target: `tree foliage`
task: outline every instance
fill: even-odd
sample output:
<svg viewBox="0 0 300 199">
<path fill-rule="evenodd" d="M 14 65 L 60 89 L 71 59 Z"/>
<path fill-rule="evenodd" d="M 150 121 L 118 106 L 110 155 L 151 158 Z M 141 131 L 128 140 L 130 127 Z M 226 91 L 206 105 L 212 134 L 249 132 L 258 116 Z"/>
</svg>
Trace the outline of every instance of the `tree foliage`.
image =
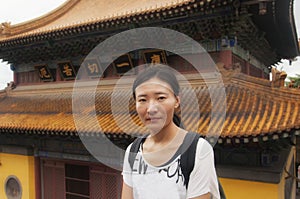
<svg viewBox="0 0 300 199">
<path fill-rule="evenodd" d="M 288 87 L 299 88 L 300 88 L 300 75 L 298 74 L 296 74 L 296 77 L 288 77 L 289 81 L 290 80 L 288 84 Z"/>
</svg>

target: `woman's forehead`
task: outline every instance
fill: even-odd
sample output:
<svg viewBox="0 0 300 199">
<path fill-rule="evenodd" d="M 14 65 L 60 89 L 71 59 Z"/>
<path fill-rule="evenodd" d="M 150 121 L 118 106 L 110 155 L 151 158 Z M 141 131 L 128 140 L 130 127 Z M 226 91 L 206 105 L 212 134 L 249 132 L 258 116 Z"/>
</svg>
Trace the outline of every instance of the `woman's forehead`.
<svg viewBox="0 0 300 199">
<path fill-rule="evenodd" d="M 142 92 L 143 90 L 150 89 L 166 89 L 172 92 L 173 94 L 173 91 L 170 85 L 164 81 L 157 78 L 152 78 L 144 82 L 138 86 L 136 88 L 136 92 Z"/>
</svg>

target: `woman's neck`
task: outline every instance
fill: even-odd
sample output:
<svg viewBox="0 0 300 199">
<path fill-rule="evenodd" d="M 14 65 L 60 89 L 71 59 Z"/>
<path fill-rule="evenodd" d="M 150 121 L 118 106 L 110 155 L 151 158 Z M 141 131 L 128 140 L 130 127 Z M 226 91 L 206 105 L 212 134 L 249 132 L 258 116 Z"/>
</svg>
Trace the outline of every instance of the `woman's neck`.
<svg viewBox="0 0 300 199">
<path fill-rule="evenodd" d="M 153 143 L 158 144 L 162 144 L 170 142 L 177 134 L 180 130 L 179 126 L 178 128 L 174 123 L 171 123 L 171 124 L 162 129 L 160 132 L 150 136 L 149 138 L 148 136 L 149 141 L 151 140 Z"/>
<path fill-rule="evenodd" d="M 167 162 L 171 159 L 178 149 L 182 143 L 186 134 L 185 130 L 180 128 L 175 125 L 174 127 L 170 128 L 168 128 L 168 131 L 161 131 L 157 134 L 153 135 L 147 137 L 146 141 L 143 144 L 142 149 L 144 158 L 151 164 L 155 166 L 158 166 L 163 164 Z"/>
</svg>

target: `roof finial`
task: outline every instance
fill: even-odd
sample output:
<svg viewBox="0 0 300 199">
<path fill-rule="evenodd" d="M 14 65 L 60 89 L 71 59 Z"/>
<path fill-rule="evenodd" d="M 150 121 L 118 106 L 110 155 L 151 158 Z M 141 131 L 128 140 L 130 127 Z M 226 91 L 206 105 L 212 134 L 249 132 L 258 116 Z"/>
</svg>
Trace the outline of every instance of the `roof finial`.
<svg viewBox="0 0 300 199">
<path fill-rule="evenodd" d="M 11 22 L 4 22 L 0 24 L 0 33 L 5 35 L 9 35 L 11 32 Z"/>
<path fill-rule="evenodd" d="M 274 67 L 273 66 L 271 70 L 272 76 L 272 87 L 284 87 L 285 81 L 284 83 L 286 76 L 287 78 L 287 76 L 286 72 L 282 71 L 280 71 L 276 68 Z"/>
</svg>

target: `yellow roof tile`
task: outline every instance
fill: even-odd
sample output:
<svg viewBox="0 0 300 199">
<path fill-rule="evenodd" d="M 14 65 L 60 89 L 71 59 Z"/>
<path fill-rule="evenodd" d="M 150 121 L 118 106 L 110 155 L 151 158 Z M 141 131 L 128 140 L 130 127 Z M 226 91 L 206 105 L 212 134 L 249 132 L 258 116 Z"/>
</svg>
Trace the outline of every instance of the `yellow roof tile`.
<svg viewBox="0 0 300 199">
<path fill-rule="evenodd" d="M 0 27 L 0 40 L 6 40 L 18 37 L 22 37 L 30 35 L 33 35 L 50 32 L 56 30 L 65 29 L 70 27 L 104 21 L 119 19 L 129 16 L 135 15 L 173 8 L 186 4 L 190 2 L 194 2 L 194 0 L 159 0 L 161 1 L 153 0 L 116 0 L 108 2 L 103 0 L 69 0 L 58 8 L 47 14 L 38 18 L 22 23 L 14 25 L 10 25 L 9 23 L 3 23 Z"/>
<path fill-rule="evenodd" d="M 211 112 L 212 108 L 210 96 L 206 86 L 201 85 L 195 86 L 193 90 L 182 88 L 182 92 L 187 92 L 188 97 L 194 92 L 198 99 L 200 115 L 200 119 L 196 121 L 197 116 L 194 109 L 188 106 L 185 110 L 187 115 L 184 121 L 184 126 L 188 129 L 196 127 L 201 134 L 213 134 L 222 129 L 221 137 L 225 138 L 238 137 L 243 137 L 278 134 L 296 129 L 300 129 L 300 93 L 298 89 L 284 88 L 273 88 L 260 80 L 250 77 L 246 77 L 240 74 L 235 76 L 229 81 L 225 82 L 226 98 L 226 116 L 223 124 L 222 117 L 211 118 Z M 53 90 L 51 93 L 44 94 L 37 91 L 27 93 L 23 91 L 18 94 L 18 91 L 12 91 L 12 94 L 0 97 L 0 131 L 12 130 L 20 132 L 33 131 L 41 133 L 60 132 L 68 133 L 85 132 L 101 133 L 122 134 L 126 133 L 133 134 L 138 134 L 140 130 L 136 126 L 142 126 L 136 113 L 134 103 L 130 99 L 129 113 L 121 112 L 117 115 L 119 119 L 117 123 L 111 111 L 111 96 L 113 91 L 97 91 L 95 103 L 97 116 L 93 116 L 93 107 L 86 107 L 83 112 L 72 113 L 72 90 L 66 91 Z M 80 94 L 82 102 L 94 93 L 87 91 Z M 217 99 L 216 110 L 219 111 L 222 103 L 221 99 Z M 123 90 L 122 94 L 130 94 L 131 90 Z M 120 101 L 118 106 L 125 106 Z M 132 123 L 128 121 L 129 116 L 132 120 Z M 212 89 L 219 89 L 217 86 Z M 73 119 L 76 118 L 76 125 Z M 99 123 L 101 128 L 95 122 Z"/>
</svg>

